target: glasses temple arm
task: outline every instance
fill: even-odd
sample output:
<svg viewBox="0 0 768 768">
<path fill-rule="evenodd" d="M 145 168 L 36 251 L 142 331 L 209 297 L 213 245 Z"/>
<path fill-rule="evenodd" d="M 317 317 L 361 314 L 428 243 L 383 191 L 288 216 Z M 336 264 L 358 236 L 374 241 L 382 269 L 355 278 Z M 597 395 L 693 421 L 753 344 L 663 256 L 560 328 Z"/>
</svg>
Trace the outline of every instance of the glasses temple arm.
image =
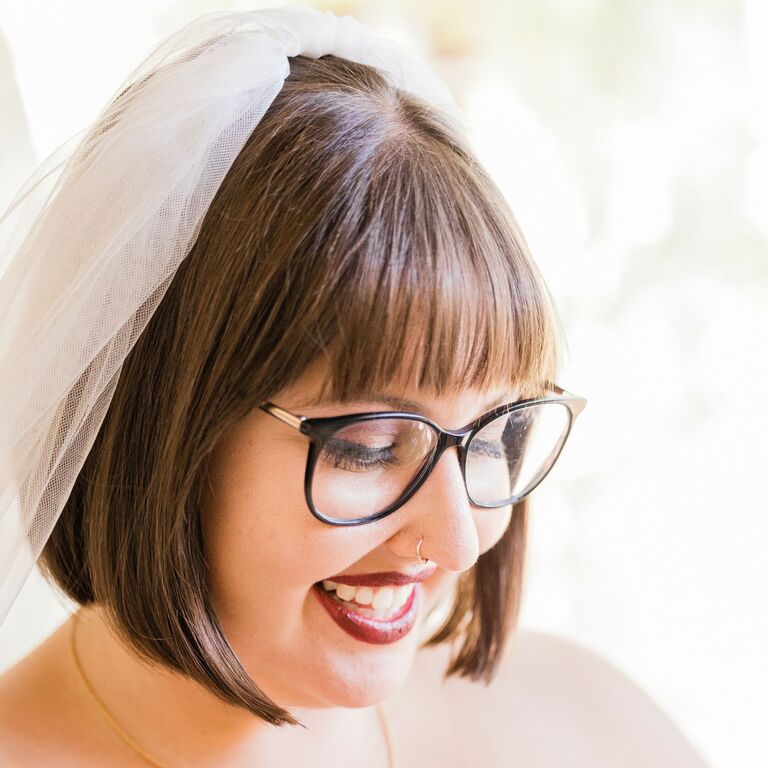
<svg viewBox="0 0 768 768">
<path fill-rule="evenodd" d="M 296 415 L 270 402 L 266 402 L 261 404 L 260 408 L 276 418 L 298 430 L 305 417 Z"/>
</svg>

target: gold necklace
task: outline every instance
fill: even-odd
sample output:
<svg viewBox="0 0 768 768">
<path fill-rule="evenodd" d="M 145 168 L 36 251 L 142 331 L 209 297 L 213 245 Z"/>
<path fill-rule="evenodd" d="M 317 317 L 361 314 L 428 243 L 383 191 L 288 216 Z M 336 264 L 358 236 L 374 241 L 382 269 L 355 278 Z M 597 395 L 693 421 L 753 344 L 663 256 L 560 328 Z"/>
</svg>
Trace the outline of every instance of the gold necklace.
<svg viewBox="0 0 768 768">
<path fill-rule="evenodd" d="M 158 768 L 166 768 L 159 763 L 152 759 L 117 722 L 97 695 L 86 677 L 78 656 L 75 644 L 75 635 L 79 612 L 75 612 L 73 619 L 70 635 L 70 646 L 73 659 L 79 675 L 87 691 L 111 726 L 126 744 L 149 764 Z M 396 768 L 393 743 L 389 724 L 381 705 L 377 705 L 376 708 L 380 718 L 387 746 L 388 762 L 389 768 Z"/>
</svg>

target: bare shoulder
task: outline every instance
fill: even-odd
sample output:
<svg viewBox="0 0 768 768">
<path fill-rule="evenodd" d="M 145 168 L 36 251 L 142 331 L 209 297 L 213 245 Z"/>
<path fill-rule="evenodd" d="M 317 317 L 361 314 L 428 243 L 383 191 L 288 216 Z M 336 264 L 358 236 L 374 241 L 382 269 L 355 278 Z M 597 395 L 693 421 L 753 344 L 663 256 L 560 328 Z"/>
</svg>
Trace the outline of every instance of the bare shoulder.
<svg viewBox="0 0 768 768">
<path fill-rule="evenodd" d="M 662 709 L 631 678 L 601 656 L 568 639 L 545 633 L 520 630 L 514 637 L 494 679 L 489 685 L 455 677 L 443 679 L 449 652 L 447 646 L 422 650 L 409 687 L 393 697 L 387 710 L 396 718 L 405 751 L 421 751 L 421 756 L 443 766 L 467 766 L 480 761 L 491 768 L 522 766 L 529 768 L 552 768 L 559 766 L 599 768 L 603 767 L 708 768 L 705 762 Z M 420 713 L 429 717 L 427 731 L 407 726 Z"/>
<path fill-rule="evenodd" d="M 33 766 L 42 759 L 38 728 L 54 704 L 56 694 L 60 687 L 55 684 L 55 672 L 48 666 L 48 678 L 52 684 L 47 695 L 41 696 L 41 682 L 46 679 L 46 668 L 51 642 L 50 637 L 0 675 L 0 766 Z"/>
<path fill-rule="evenodd" d="M 82 700 L 77 694 L 77 683 L 67 662 L 67 621 L 35 648 L 0 675 L 0 765 L 4 768 L 45 768 L 50 765 L 65 768 L 88 765 L 89 739 L 99 737 L 95 731 L 92 735 L 88 726 L 78 714 L 82 707 Z"/>
</svg>

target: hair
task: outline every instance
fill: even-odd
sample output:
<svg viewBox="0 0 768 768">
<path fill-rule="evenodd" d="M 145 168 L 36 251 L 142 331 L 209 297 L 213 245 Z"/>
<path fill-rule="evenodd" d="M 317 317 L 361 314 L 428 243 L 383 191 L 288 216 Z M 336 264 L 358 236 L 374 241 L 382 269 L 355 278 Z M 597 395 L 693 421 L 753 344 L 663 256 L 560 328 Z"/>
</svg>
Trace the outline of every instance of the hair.
<svg viewBox="0 0 768 768">
<path fill-rule="evenodd" d="M 318 58 L 293 57 L 285 84 L 229 169 L 205 216 L 198 237 L 125 362 L 102 426 L 39 561 L 42 573 L 77 604 L 101 604 L 118 634 L 142 657 L 193 678 L 228 703 L 244 708 L 273 725 L 302 724 L 258 689 L 229 644 L 214 612 L 199 513 L 208 457 L 223 434 L 258 405 L 297 379 L 317 360 L 326 359 L 329 373 L 323 385 L 341 402 L 407 380 L 438 394 L 506 385 L 526 397 L 543 393 L 556 378 L 562 332 L 553 302 L 503 195 L 472 153 L 461 129 L 442 111 L 392 84 L 380 70 L 331 55 Z M 501 539 L 458 578 L 452 606 L 442 625 L 424 646 L 450 641 L 459 645 L 445 674 L 491 682 L 520 609 L 528 511 L 527 499 L 513 507 L 510 524 Z"/>
</svg>

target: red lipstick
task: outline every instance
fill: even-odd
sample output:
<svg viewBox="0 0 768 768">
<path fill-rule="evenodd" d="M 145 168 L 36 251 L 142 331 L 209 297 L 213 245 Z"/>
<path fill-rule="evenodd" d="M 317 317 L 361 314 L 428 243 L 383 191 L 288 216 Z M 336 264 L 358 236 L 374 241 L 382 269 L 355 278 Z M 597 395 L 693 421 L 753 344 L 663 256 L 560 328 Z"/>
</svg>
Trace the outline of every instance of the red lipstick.
<svg viewBox="0 0 768 768">
<path fill-rule="evenodd" d="M 399 572 L 383 572 L 363 574 L 351 574 L 334 576 L 324 580 L 351 586 L 368 586 L 372 587 L 385 586 L 397 586 L 424 581 L 434 574 L 437 569 L 437 563 L 431 563 L 414 574 Z"/>
<path fill-rule="evenodd" d="M 364 642 L 375 644 L 386 644 L 398 641 L 412 630 L 416 621 L 420 599 L 417 594 L 422 588 L 415 585 L 406 603 L 396 614 L 387 620 L 379 620 L 365 617 L 345 607 L 344 603 L 331 595 L 322 586 L 315 584 L 312 591 L 337 625 L 353 637 Z"/>
</svg>

